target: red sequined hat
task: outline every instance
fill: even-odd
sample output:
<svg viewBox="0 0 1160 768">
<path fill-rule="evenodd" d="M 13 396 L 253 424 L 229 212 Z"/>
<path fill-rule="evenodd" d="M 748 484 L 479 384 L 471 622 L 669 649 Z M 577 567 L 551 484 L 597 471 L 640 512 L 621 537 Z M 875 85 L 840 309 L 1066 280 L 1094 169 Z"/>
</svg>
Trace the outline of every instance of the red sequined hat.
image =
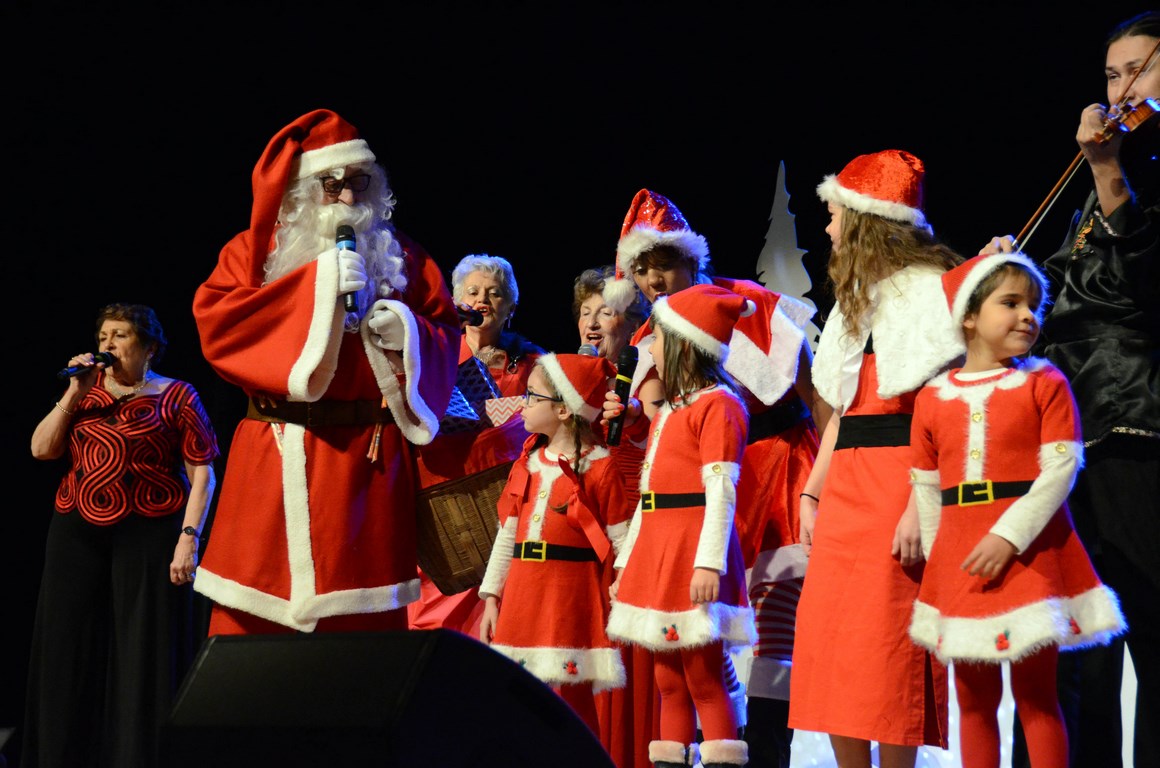
<svg viewBox="0 0 1160 768">
<path fill-rule="evenodd" d="M 827 175 L 817 189 L 818 195 L 824 202 L 831 202 L 859 212 L 877 215 L 887 219 L 908 223 L 920 229 L 931 230 L 922 211 L 924 166 L 921 160 L 909 152 L 891 149 L 855 157 L 838 175 Z"/>
<path fill-rule="evenodd" d="M 602 356 L 548 353 L 539 357 L 537 362 L 569 410 L 590 422 L 596 421 L 602 415 L 604 400 L 609 388 L 609 380 L 616 376 L 616 370 L 612 363 Z"/>
<path fill-rule="evenodd" d="M 617 250 L 615 279 L 606 284 L 603 294 L 606 303 L 619 312 L 624 312 L 632 302 L 637 287 L 631 277 L 637 257 L 659 244 L 670 246 L 693 260 L 699 272 L 708 265 L 709 251 L 706 239 L 692 230 L 680 210 L 664 196 L 647 189 L 641 189 L 634 197 L 623 223 Z"/>
<path fill-rule="evenodd" d="M 671 334 L 688 340 L 695 346 L 722 362 L 726 360 L 729 351 L 728 343 L 732 337 L 734 327 L 739 318 L 751 315 L 756 309 L 754 302 L 733 292 L 713 284 L 698 284 L 672 294 L 658 298 L 652 308 L 652 318 L 666 334 Z"/>
</svg>

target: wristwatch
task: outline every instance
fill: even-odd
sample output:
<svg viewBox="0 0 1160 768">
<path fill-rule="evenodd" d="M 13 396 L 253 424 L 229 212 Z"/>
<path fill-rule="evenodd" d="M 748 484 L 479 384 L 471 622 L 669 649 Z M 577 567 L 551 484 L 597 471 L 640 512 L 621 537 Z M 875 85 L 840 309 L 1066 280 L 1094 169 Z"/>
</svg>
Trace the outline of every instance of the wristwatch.
<svg viewBox="0 0 1160 768">
<path fill-rule="evenodd" d="M 200 535 L 199 531 L 195 528 L 191 526 L 187 526 L 182 529 L 181 533 L 192 536 L 196 539 L 200 539 Z"/>
</svg>

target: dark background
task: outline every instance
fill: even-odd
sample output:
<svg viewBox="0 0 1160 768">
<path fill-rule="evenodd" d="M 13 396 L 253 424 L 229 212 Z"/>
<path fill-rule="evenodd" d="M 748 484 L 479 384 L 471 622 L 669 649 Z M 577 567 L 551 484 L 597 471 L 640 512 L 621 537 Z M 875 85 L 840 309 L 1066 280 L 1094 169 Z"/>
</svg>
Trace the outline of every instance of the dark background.
<svg viewBox="0 0 1160 768">
<path fill-rule="evenodd" d="M 1102 42 L 1112 24 L 1147 7 L 1135 2 L 1086 4 L 1081 17 L 1055 3 L 900 4 L 760 3 L 319 3 L 308 5 L 269 2 L 241 8 L 172 2 L 163 10 L 108 4 L 79 11 L 62 3 L 6 4 L 0 12 L 8 267 L 10 394 L 2 400 L 8 496 L 0 528 L 0 627 L 0 726 L 20 726 L 29 640 L 52 496 L 64 462 L 34 462 L 27 447 L 32 431 L 64 388 L 53 376 L 74 353 L 93 348 L 94 314 L 109 301 L 145 302 L 157 310 L 171 342 L 160 372 L 194 383 L 205 401 L 224 449 L 245 406 L 238 391 L 220 381 L 202 358 L 190 302 L 225 242 L 249 224 L 251 171 L 270 136 L 312 108 L 332 108 L 357 126 L 385 167 L 398 199 L 395 222 L 449 271 L 467 252 L 502 254 L 514 263 L 522 295 L 514 327 L 550 349 L 573 352 L 578 342 L 569 309 L 571 282 L 582 269 L 612 262 L 622 220 L 635 191 L 646 186 L 671 198 L 709 243 L 717 273 L 752 279 L 768 226 L 780 164 L 813 288 L 809 296 L 825 310 L 826 213 L 814 187 L 856 155 L 892 147 L 913 151 L 928 165 L 926 210 L 938 235 L 968 256 L 995 234 L 1019 232 L 1076 155 L 1075 128 L 1082 107 L 1105 98 Z M 1039 259 L 1055 248 L 1091 177 L 1080 175 L 1028 245 Z"/>
</svg>

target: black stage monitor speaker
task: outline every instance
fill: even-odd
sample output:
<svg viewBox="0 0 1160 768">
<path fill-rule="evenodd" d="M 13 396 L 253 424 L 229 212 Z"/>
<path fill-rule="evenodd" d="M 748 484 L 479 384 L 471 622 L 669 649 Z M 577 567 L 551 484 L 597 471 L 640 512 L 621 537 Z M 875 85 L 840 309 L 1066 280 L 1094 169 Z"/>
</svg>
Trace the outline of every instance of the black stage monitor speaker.
<svg viewBox="0 0 1160 768">
<path fill-rule="evenodd" d="M 521 666 L 477 641 L 450 629 L 393 632 L 220 636 L 207 638 L 183 684 L 163 730 L 163 764 L 169 768 L 296 766 L 428 766 L 440 768 L 541 767 L 615 768 L 594 733 L 557 694 Z"/>
</svg>

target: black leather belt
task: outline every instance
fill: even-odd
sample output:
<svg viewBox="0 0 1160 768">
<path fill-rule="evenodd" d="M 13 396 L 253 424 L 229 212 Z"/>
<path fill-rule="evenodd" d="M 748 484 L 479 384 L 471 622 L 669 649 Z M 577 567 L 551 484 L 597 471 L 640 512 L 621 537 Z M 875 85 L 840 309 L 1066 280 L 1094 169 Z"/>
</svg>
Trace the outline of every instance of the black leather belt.
<svg viewBox="0 0 1160 768">
<path fill-rule="evenodd" d="M 657 509 L 674 508 L 699 507 L 705 506 L 706 498 L 704 493 L 694 493 L 662 494 L 651 491 L 642 491 L 640 498 L 642 512 L 649 512 Z"/>
<path fill-rule="evenodd" d="M 587 561 L 598 562 L 597 554 L 593 549 L 586 547 L 575 547 L 553 544 L 540 540 L 530 540 L 515 543 L 513 557 L 522 561 L 541 562 L 552 560 L 582 562 Z"/>
<path fill-rule="evenodd" d="M 810 411 L 798 397 L 794 397 L 785 402 L 776 404 L 768 410 L 750 415 L 747 440 L 747 444 L 751 444 L 760 440 L 777 435 L 796 425 L 800 421 L 810 416 Z"/>
<path fill-rule="evenodd" d="M 911 414 L 892 414 L 842 416 L 839 423 L 839 431 L 833 450 L 858 447 L 894 447 L 910 445 Z"/>
<path fill-rule="evenodd" d="M 1020 481 L 996 482 L 989 480 L 965 482 L 941 491 L 942 502 L 943 506 L 968 506 L 990 504 L 996 499 L 1018 497 L 1026 494 L 1032 485 L 1032 481 Z"/>
<path fill-rule="evenodd" d="M 292 423 L 312 427 L 339 426 L 354 426 L 393 423 L 393 418 L 389 409 L 382 404 L 381 400 L 323 400 L 315 402 L 302 402 L 250 397 L 246 417 L 271 423 Z"/>
</svg>

